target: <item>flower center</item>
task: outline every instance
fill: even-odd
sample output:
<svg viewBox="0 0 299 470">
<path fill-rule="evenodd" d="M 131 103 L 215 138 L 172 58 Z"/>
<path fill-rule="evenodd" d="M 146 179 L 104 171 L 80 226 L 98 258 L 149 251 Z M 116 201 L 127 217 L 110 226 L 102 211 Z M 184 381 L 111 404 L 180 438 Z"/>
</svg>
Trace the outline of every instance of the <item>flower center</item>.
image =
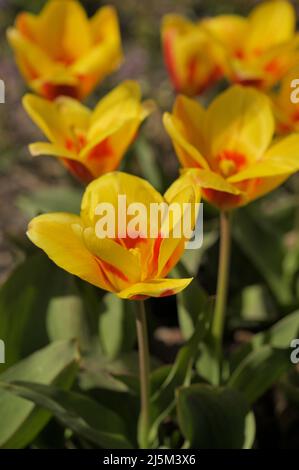
<svg viewBox="0 0 299 470">
<path fill-rule="evenodd" d="M 217 164 L 219 172 L 226 178 L 227 178 L 239 172 L 246 164 L 246 157 L 242 154 L 236 151 L 232 150 L 223 150 L 216 158 Z"/>
</svg>

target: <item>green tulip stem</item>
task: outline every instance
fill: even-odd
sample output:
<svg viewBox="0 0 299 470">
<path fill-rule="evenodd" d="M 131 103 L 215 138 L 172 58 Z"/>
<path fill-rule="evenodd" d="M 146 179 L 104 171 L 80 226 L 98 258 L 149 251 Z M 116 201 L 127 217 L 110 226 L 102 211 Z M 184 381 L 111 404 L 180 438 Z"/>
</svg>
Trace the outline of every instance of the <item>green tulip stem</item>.
<svg viewBox="0 0 299 470">
<path fill-rule="evenodd" d="M 141 396 L 141 406 L 139 426 L 139 443 L 142 448 L 148 448 L 148 441 L 150 422 L 150 374 L 149 355 L 148 338 L 146 314 L 144 301 L 137 301 L 136 304 L 137 307 L 136 312 L 136 321 L 138 345 L 139 357 L 140 380 Z"/>
<path fill-rule="evenodd" d="M 225 322 L 229 276 L 230 257 L 231 237 L 231 218 L 230 213 L 222 212 L 220 214 L 220 249 L 218 267 L 218 274 L 215 307 L 211 331 L 215 355 L 218 361 L 219 369 L 219 381 L 221 381 L 221 370 L 223 342 L 223 334 Z"/>
</svg>

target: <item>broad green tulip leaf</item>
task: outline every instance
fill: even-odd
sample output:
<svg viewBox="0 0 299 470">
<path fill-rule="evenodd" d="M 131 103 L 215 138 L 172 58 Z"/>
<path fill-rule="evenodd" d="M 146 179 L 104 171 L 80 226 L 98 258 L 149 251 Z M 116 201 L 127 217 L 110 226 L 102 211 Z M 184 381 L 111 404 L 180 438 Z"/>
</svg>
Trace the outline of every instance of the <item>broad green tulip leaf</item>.
<svg viewBox="0 0 299 470">
<path fill-rule="evenodd" d="M 197 357 L 199 344 L 204 338 L 210 326 L 208 318 L 204 318 L 201 314 L 199 314 L 194 333 L 184 346 L 180 350 L 172 367 L 168 370 L 164 366 L 162 370 L 155 370 L 151 378 L 151 383 L 158 385 L 157 389 L 152 390 L 151 403 L 150 401 L 151 426 L 149 438 L 153 445 L 156 439 L 159 426 L 164 419 L 171 411 L 175 404 L 175 390 L 180 386 L 190 381 L 192 365 Z"/>
<path fill-rule="evenodd" d="M 57 268 L 44 254 L 40 253 L 29 257 L 20 265 L 16 269 L 0 289 L 0 338 L 4 341 L 6 349 L 6 364 L 0 364 L 0 372 L 14 364 L 20 359 L 45 346 L 48 342 L 48 337 L 46 329 L 46 315 L 50 300 L 57 292 L 70 276 Z"/>
<path fill-rule="evenodd" d="M 269 345 L 265 345 L 247 355 L 245 358 L 234 371 L 228 382 L 228 385 L 242 392 L 249 404 L 252 404 L 261 396 L 286 372 L 291 369 L 293 365 L 290 359 L 290 350 L 282 349 L 278 349 Z"/>
<path fill-rule="evenodd" d="M 254 430 L 253 417 L 242 395 L 237 391 L 230 388 L 215 388 L 207 385 L 199 384 L 195 384 L 188 387 L 183 387 L 178 390 L 177 395 L 177 412 L 180 427 L 184 436 L 188 443 L 190 448 L 209 449 L 241 449 L 252 445 L 254 438 Z"/>
<path fill-rule="evenodd" d="M 99 327 L 99 334 L 101 346 L 104 353 L 109 358 L 114 359 L 122 353 L 132 350 L 136 341 L 136 331 L 134 306 L 132 302 L 124 301 L 113 294 L 107 294 L 104 298 L 100 306 Z"/>
<path fill-rule="evenodd" d="M 115 449 L 133 448 L 125 437 L 125 425 L 118 415 L 109 409 L 85 395 L 69 391 L 62 390 L 52 386 L 48 386 L 29 382 L 18 381 L 10 384 L 0 384 L 6 390 L 28 400 L 52 413 L 64 426 L 70 429 L 75 433 L 91 442 L 95 445 L 104 448 Z"/>
<path fill-rule="evenodd" d="M 139 386 L 139 363 L 138 352 L 134 351 L 123 353 L 118 359 L 110 359 L 99 351 L 95 350 L 83 358 L 80 365 L 79 381 L 81 389 L 86 390 L 97 388 L 120 392 L 130 391 L 135 394 L 138 390 Z M 151 370 L 155 370 L 160 364 L 156 359 L 151 357 L 150 360 L 150 366 Z"/>
<path fill-rule="evenodd" d="M 68 187 L 64 187 L 62 188 L 56 188 L 53 192 L 53 188 L 47 189 L 43 189 L 27 195 L 20 196 L 17 201 L 18 206 L 28 217 L 32 218 L 42 213 L 57 212 L 62 212 L 79 213 L 83 191 L 81 190 Z"/>
<path fill-rule="evenodd" d="M 47 329 L 50 340 L 53 341 L 76 338 L 82 351 L 85 351 L 89 349 L 90 341 L 90 333 L 87 318 L 82 299 L 77 295 L 67 295 L 65 296 L 53 297 L 49 304 L 47 318 Z"/>
<path fill-rule="evenodd" d="M 241 248 L 268 284 L 273 294 L 282 305 L 288 305 L 294 303 L 290 286 L 283 276 L 283 263 L 285 252 L 282 239 L 278 232 L 277 234 L 272 226 L 267 224 L 267 221 L 254 218 L 253 211 L 247 208 L 244 208 L 235 214 L 233 222 L 233 233 L 234 237 L 239 244 Z"/>
<path fill-rule="evenodd" d="M 69 388 L 73 381 L 77 370 L 79 357 L 77 342 L 73 340 L 57 342 L 51 344 L 45 348 L 34 353 L 30 356 L 8 369 L 0 375 L 0 382 L 7 384 L 15 380 L 30 381 L 43 384 L 51 384 L 55 383 L 64 388 Z M 30 443 L 46 424 L 49 420 L 51 415 L 47 412 L 39 409 L 32 403 L 18 397 L 14 397 L 2 389 L 0 392 L 0 448 L 22 448 Z"/>
</svg>

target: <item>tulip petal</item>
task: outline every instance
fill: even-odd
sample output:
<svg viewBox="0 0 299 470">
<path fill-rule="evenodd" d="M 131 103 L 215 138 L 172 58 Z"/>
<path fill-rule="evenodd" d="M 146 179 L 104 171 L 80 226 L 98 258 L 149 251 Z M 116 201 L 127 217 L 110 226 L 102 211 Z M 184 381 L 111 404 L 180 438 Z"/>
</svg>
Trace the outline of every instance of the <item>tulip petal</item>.
<svg viewBox="0 0 299 470">
<path fill-rule="evenodd" d="M 165 113 L 163 117 L 163 122 L 166 130 L 170 136 L 172 140 L 178 157 L 183 167 L 196 167 L 208 169 L 208 165 L 205 159 L 201 154 L 195 147 L 188 142 L 187 137 L 184 136 L 184 131 L 182 128 L 182 123 L 175 117 L 169 113 Z"/>
<path fill-rule="evenodd" d="M 55 101 L 55 105 L 58 111 L 61 116 L 61 118 L 69 129 L 73 128 L 84 133 L 86 133 L 89 127 L 92 113 L 87 107 L 82 104 L 77 100 L 69 97 L 63 96 L 59 96 Z"/>
<path fill-rule="evenodd" d="M 51 76 L 56 69 L 57 71 L 57 66 L 50 59 L 43 50 L 29 40 L 24 36 L 15 28 L 9 28 L 7 32 L 8 40 L 15 53 L 17 63 L 24 78 L 31 84 L 42 75 L 45 76 Z"/>
<path fill-rule="evenodd" d="M 242 16 L 236 15 L 219 15 L 214 17 L 203 20 L 203 26 L 222 44 L 230 51 L 235 51 L 237 47 L 243 44 L 246 40 L 246 36 L 248 36 L 248 26 L 249 28 L 248 20 Z"/>
<path fill-rule="evenodd" d="M 141 272 L 138 255 L 136 255 L 134 251 L 128 250 L 112 239 L 106 238 L 99 238 L 96 234 L 94 229 L 92 227 L 84 229 L 84 237 L 85 243 L 89 251 L 93 253 L 102 264 L 105 273 L 116 290 L 122 290 L 130 284 L 140 281 Z"/>
<path fill-rule="evenodd" d="M 82 199 L 81 214 L 86 226 L 94 226 L 98 217 L 95 214 L 97 206 L 101 203 L 111 203 L 117 212 L 118 206 L 118 197 L 124 195 L 126 196 L 126 202 L 127 206 L 132 203 L 138 202 L 144 204 L 148 211 L 150 203 L 155 202 L 160 203 L 164 201 L 162 196 L 144 179 L 128 174 L 120 172 L 113 172 L 104 175 L 90 183 L 87 188 Z"/>
<path fill-rule="evenodd" d="M 207 110 L 204 126 L 204 130 L 206 138 L 209 144 L 207 151 L 210 156 L 215 159 L 224 152 L 231 151 L 244 155 L 248 162 L 253 162 L 263 155 L 271 140 L 274 132 L 274 120 L 269 99 L 266 96 L 252 88 L 245 88 L 237 85 L 230 88 L 214 100 Z"/>
<path fill-rule="evenodd" d="M 125 121 L 133 119 L 140 115 L 141 109 L 140 99 L 141 97 L 141 92 L 139 84 L 134 81 L 125 81 L 115 88 L 103 98 L 99 102 L 92 113 L 91 122 L 91 127 L 88 138 L 90 139 L 94 138 L 99 131 L 106 129 L 113 125 L 116 127 Z"/>
<path fill-rule="evenodd" d="M 206 113 L 205 109 L 201 105 L 201 104 L 193 99 L 188 98 L 180 94 L 176 99 L 173 110 L 173 114 L 181 123 L 184 135 L 189 143 L 201 152 L 204 152 L 205 146 L 204 136 L 202 131 L 204 118 Z"/>
<path fill-rule="evenodd" d="M 92 45 L 92 41 L 88 18 L 85 11 L 79 2 L 75 0 L 49 0 L 39 16 L 39 42 L 44 50 L 55 60 L 60 60 L 68 64 L 89 51 Z"/>
<path fill-rule="evenodd" d="M 181 256 L 184 250 L 186 241 L 191 237 L 187 235 L 187 230 L 193 230 L 197 219 L 198 211 L 198 206 L 195 205 L 200 203 L 201 192 L 200 187 L 196 181 L 192 173 L 187 171 L 170 186 L 164 195 L 167 203 L 179 206 L 181 215 L 178 221 L 174 216 L 169 228 L 169 237 L 161 239 L 159 252 L 155 255 L 159 257 L 156 262 L 157 266 L 157 275 L 160 277 L 165 277 L 177 263 Z M 167 225 L 163 223 L 161 232 L 165 234 L 164 230 L 168 228 L 168 221 L 166 221 Z M 181 237 L 176 237 L 176 231 L 179 227 L 181 231 Z M 191 211 L 189 215 L 186 206 L 187 204 L 191 206 Z"/>
<path fill-rule="evenodd" d="M 293 134 L 277 142 L 268 150 L 260 161 L 244 170 L 229 178 L 228 180 L 230 183 L 234 183 L 249 179 L 285 175 L 289 175 L 298 171 L 299 169 L 299 134 Z"/>
<path fill-rule="evenodd" d="M 135 284 L 126 289 L 123 290 L 117 294 L 121 298 L 126 299 L 130 299 L 146 297 L 162 297 L 177 294 L 188 286 L 192 280 L 192 278 L 188 279 L 157 279 L 145 282 Z"/>
<path fill-rule="evenodd" d="M 30 152 L 33 157 L 43 155 L 52 156 L 60 158 L 68 158 L 74 160 L 78 160 L 78 158 L 76 154 L 71 152 L 66 149 L 62 147 L 60 147 L 51 143 L 43 142 L 35 142 L 37 143 L 30 144 L 29 147 Z"/>
<path fill-rule="evenodd" d="M 51 102 L 45 99 L 32 94 L 27 94 L 23 99 L 23 106 L 31 118 L 35 123 L 43 132 L 50 141 L 63 147 L 65 146 L 66 139 L 71 138 L 72 136 L 64 121 L 59 113 L 55 102 Z"/>
<path fill-rule="evenodd" d="M 294 9 L 289 1 L 279 0 L 271 2 L 264 2 L 253 10 L 249 16 L 249 20 L 251 33 L 246 39 L 246 45 L 248 49 L 267 49 L 271 47 L 287 41 L 294 35 L 296 19 Z"/>
<path fill-rule="evenodd" d="M 44 250 L 49 257 L 60 267 L 65 270 L 98 287 L 111 291 L 111 287 L 107 282 L 94 256 L 88 250 L 83 240 L 83 229 L 80 218 L 76 215 L 64 213 L 53 213 L 51 214 L 45 214 L 37 217 L 32 220 L 29 225 L 27 234 L 31 241 L 40 248 Z"/>
<path fill-rule="evenodd" d="M 223 178 L 220 174 L 207 170 L 195 169 L 191 169 L 187 171 L 193 174 L 195 181 L 202 187 L 200 188 L 210 189 L 234 195 L 238 195 L 242 192 L 239 190 L 227 180 Z"/>
</svg>

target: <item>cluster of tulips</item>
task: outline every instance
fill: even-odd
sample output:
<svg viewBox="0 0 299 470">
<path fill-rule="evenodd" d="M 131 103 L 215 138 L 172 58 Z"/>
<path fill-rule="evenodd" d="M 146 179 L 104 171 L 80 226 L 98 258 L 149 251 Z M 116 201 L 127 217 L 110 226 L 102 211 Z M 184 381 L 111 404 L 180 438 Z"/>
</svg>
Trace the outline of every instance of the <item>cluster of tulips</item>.
<svg viewBox="0 0 299 470">
<path fill-rule="evenodd" d="M 164 128 L 171 139 L 181 167 L 181 174 L 163 196 L 144 179 L 117 170 L 125 154 L 138 135 L 141 124 L 156 108 L 152 100 L 142 101 L 140 86 L 136 81 L 125 81 L 101 99 L 93 110 L 80 103 L 103 79 L 121 64 L 123 56 L 117 15 L 113 7 L 104 6 L 90 20 L 77 0 L 49 0 L 39 15 L 19 13 L 14 27 L 8 29 L 8 39 L 14 51 L 17 64 L 24 78 L 34 93 L 25 95 L 23 102 L 26 111 L 48 140 L 31 144 L 30 151 L 33 156 L 50 155 L 60 160 L 67 170 L 87 186 L 83 197 L 80 215 L 65 213 L 51 213 L 38 216 L 29 223 L 28 234 L 31 241 L 45 252 L 58 266 L 89 283 L 124 299 L 136 300 L 137 326 L 140 360 L 141 393 L 140 446 L 148 447 L 150 410 L 149 359 L 144 300 L 150 297 L 162 297 L 176 294 L 186 288 L 193 279 L 175 279 L 166 277 L 182 257 L 186 240 L 182 237 L 132 238 L 128 232 L 125 238 L 96 238 L 95 232 L 97 204 L 108 201 L 116 207 L 118 194 L 126 195 L 128 204 L 141 201 L 147 208 L 153 202 L 199 203 L 202 198 L 220 210 L 221 232 L 218 282 L 214 313 L 211 324 L 212 343 L 219 366 L 217 383 L 221 383 L 222 346 L 229 275 L 231 216 L 233 211 L 272 191 L 299 170 L 299 106 L 292 103 L 290 97 L 292 80 L 299 77 L 299 38 L 295 30 L 296 19 L 294 9 L 288 1 L 274 0 L 259 4 L 247 18 L 236 15 L 223 15 L 194 22 L 177 15 L 167 15 L 163 20 L 161 37 L 166 67 L 177 95 L 172 111 L 163 115 Z M 205 108 L 196 97 L 224 79 L 231 84 Z"/>
</svg>

